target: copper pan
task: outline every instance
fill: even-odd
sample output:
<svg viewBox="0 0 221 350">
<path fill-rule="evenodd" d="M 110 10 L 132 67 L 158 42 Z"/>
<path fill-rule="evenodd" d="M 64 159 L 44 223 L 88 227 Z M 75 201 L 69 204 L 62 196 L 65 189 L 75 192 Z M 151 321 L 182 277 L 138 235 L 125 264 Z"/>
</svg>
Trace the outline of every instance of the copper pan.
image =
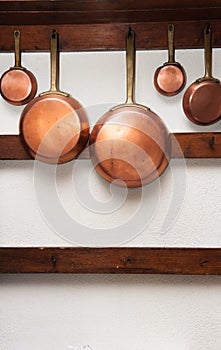
<svg viewBox="0 0 221 350">
<path fill-rule="evenodd" d="M 208 125 L 214 123 L 220 119 L 221 109 L 221 88 L 220 81 L 212 76 L 212 58 L 211 35 L 211 28 L 207 27 L 204 31 L 205 60 L 205 74 L 202 78 L 198 79 L 188 87 L 183 97 L 183 109 L 188 119 L 192 122 L 196 124 L 203 125 Z"/>
<path fill-rule="evenodd" d="M 186 74 L 184 69 L 181 64 L 175 61 L 174 40 L 174 25 L 169 23 L 168 28 L 168 62 L 164 63 L 162 66 L 157 68 L 154 75 L 154 84 L 157 91 L 161 94 L 167 96 L 172 96 L 176 95 L 182 91 L 186 83 Z"/>
<path fill-rule="evenodd" d="M 24 109 L 21 115 L 20 124 L 20 134 L 23 141 L 26 145 L 31 155 L 38 160 L 48 163 L 64 163 L 70 161 L 80 153 L 84 148 L 87 142 L 89 135 L 89 124 L 87 116 L 80 103 L 68 94 L 59 90 L 59 76 L 58 35 L 54 30 L 51 35 L 51 86 L 49 91 L 42 93 L 28 104 Z"/>
<path fill-rule="evenodd" d="M 106 180 L 120 186 L 134 187 L 138 187 L 151 182 L 161 175 L 168 165 L 170 154 L 170 137 L 167 129 L 160 117 L 147 107 L 134 102 L 135 64 L 135 33 L 130 29 L 127 34 L 126 39 L 127 80 L 127 98 L 125 103 L 112 108 L 100 118 L 94 127 L 90 137 L 90 156 L 93 164 L 98 173 Z"/>
<path fill-rule="evenodd" d="M 4 99 L 9 103 L 13 105 L 23 105 L 27 103 L 33 99 L 36 93 L 37 89 L 37 82 L 35 77 L 32 72 L 21 66 L 21 62 L 20 39 L 20 33 L 19 29 L 14 31 L 15 51 L 15 66 L 11 68 L 2 75 L 0 85 L 1 94 Z"/>
</svg>

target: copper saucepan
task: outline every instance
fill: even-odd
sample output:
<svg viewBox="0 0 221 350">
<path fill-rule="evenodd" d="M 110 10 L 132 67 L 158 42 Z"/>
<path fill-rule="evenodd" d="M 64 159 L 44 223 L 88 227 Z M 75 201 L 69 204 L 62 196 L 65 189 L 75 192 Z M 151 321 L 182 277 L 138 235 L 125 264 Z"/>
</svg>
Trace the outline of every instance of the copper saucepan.
<svg viewBox="0 0 221 350">
<path fill-rule="evenodd" d="M 4 99 L 9 103 L 13 105 L 23 105 L 27 103 L 33 99 L 36 93 L 37 89 L 37 82 L 35 77 L 32 72 L 21 66 L 21 62 L 20 39 L 20 33 L 19 29 L 14 31 L 15 51 L 15 66 L 11 68 L 2 75 L 0 85 L 1 94 Z"/>
<path fill-rule="evenodd" d="M 170 137 L 166 127 L 158 115 L 157 115 L 147 107 L 134 102 L 135 64 L 135 33 L 130 29 L 126 37 L 127 82 L 127 97 L 126 102 L 111 109 L 100 118 L 93 129 L 90 138 L 90 156 L 93 164 L 98 173 L 109 182 L 113 182 L 119 186 L 138 187 L 151 182 L 157 178 L 167 167 L 170 155 Z"/>
<path fill-rule="evenodd" d="M 87 142 L 89 135 L 89 124 L 87 116 L 80 103 L 68 94 L 59 90 L 59 77 L 58 34 L 54 30 L 51 35 L 51 86 L 49 91 L 42 93 L 28 104 L 24 109 L 21 115 L 20 124 L 20 134 L 22 139 L 28 148 L 31 155 L 39 160 L 49 163 L 64 163 L 70 161 L 80 153 L 84 148 Z"/>
<path fill-rule="evenodd" d="M 157 91 L 161 94 L 167 96 L 174 96 L 182 91 L 186 83 L 186 74 L 184 69 L 181 64 L 175 61 L 174 38 L 174 25 L 169 23 L 168 28 L 168 62 L 164 63 L 162 66 L 157 68 L 154 75 L 154 84 Z"/>
<path fill-rule="evenodd" d="M 188 119 L 192 122 L 196 124 L 203 125 L 208 125 L 214 123 L 220 119 L 221 109 L 221 88 L 220 81 L 212 76 L 212 58 L 211 35 L 211 28 L 207 27 L 204 31 L 205 60 L 205 74 L 202 78 L 198 79 L 188 87 L 183 97 L 183 109 Z"/>
</svg>

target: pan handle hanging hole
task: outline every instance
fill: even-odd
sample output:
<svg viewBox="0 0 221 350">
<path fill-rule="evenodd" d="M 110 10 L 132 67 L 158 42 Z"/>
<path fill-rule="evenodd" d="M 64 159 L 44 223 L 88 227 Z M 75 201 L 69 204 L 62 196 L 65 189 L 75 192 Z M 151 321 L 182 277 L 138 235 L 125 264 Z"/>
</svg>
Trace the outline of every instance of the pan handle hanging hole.
<svg viewBox="0 0 221 350">
<path fill-rule="evenodd" d="M 15 30 L 14 33 L 15 37 L 18 37 L 20 33 L 20 31 L 19 30 Z"/>
<path fill-rule="evenodd" d="M 56 38 L 57 34 L 56 30 L 54 29 L 52 32 L 52 38 Z"/>
<path fill-rule="evenodd" d="M 206 28 L 206 34 L 210 34 L 208 33 L 212 30 L 211 29 L 210 23 L 207 23 Z"/>
<path fill-rule="evenodd" d="M 173 24 L 169 24 L 168 29 L 170 30 L 168 31 L 173 31 L 174 27 L 174 25 Z"/>
</svg>

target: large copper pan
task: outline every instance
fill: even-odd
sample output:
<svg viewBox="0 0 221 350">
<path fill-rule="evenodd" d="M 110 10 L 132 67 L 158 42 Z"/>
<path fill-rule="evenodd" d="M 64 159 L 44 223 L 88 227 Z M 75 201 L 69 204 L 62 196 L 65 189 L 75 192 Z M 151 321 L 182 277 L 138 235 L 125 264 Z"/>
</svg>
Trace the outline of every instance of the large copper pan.
<svg viewBox="0 0 221 350">
<path fill-rule="evenodd" d="M 169 23 L 168 28 L 168 61 L 161 66 L 156 69 L 154 76 L 154 84 L 157 91 L 161 94 L 167 96 L 174 96 L 182 91 L 186 83 L 186 74 L 184 69 L 181 64 L 175 61 L 174 38 L 174 25 Z"/>
<path fill-rule="evenodd" d="M 20 122 L 20 134 L 31 155 L 39 160 L 49 163 L 62 163 L 70 161 L 80 153 L 84 148 L 87 142 L 89 135 L 89 124 L 87 116 L 80 103 L 68 94 L 59 90 L 58 74 L 58 35 L 54 30 L 51 35 L 51 87 L 49 91 L 42 93 L 28 104 L 22 112 Z"/>
<path fill-rule="evenodd" d="M 220 119 L 221 109 L 221 88 L 220 81 L 212 76 L 212 58 L 211 35 L 211 28 L 207 27 L 204 31 L 205 58 L 205 74 L 202 78 L 198 79 L 188 87 L 183 97 L 183 109 L 188 119 L 192 122 L 196 124 L 203 125 L 208 125 L 214 123 Z"/>
<path fill-rule="evenodd" d="M 9 103 L 13 105 L 22 105 L 26 104 L 33 99 L 37 91 L 37 82 L 35 77 L 32 72 L 21 66 L 21 62 L 20 39 L 20 33 L 19 29 L 14 31 L 15 53 L 15 65 L 4 73 L 1 78 L 0 87 L 2 97 Z"/>
<path fill-rule="evenodd" d="M 107 180 L 121 186 L 134 187 L 138 187 L 151 182 L 157 178 L 167 167 L 170 155 L 170 139 L 168 131 L 166 127 L 158 115 L 157 115 L 147 107 L 134 102 L 135 64 L 135 33 L 130 29 L 126 37 L 127 81 L 127 98 L 125 103 L 115 107 L 110 110 L 101 117 L 93 128 L 90 138 L 90 145 L 89 149 L 92 162 L 98 173 Z"/>
</svg>

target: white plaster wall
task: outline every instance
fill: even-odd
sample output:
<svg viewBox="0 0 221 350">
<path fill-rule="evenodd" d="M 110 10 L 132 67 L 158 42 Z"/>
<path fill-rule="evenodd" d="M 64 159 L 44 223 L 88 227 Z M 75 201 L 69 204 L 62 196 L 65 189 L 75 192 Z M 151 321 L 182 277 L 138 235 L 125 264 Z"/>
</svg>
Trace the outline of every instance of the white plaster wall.
<svg viewBox="0 0 221 350">
<path fill-rule="evenodd" d="M 220 277 L 140 276 L 67 276 L 5 275 L 0 277 L 0 348 L 4 350 L 18 350 L 36 349 L 47 350 L 80 349 L 89 344 L 93 350 L 190 349 L 220 349 L 221 306 L 220 299 Z M 160 183 L 153 184 L 145 190 L 142 206 L 150 211 L 153 203 L 158 205 L 146 227 L 142 227 L 141 233 L 135 237 L 120 237 L 116 244 L 128 246 L 221 246 L 220 215 L 221 190 L 220 185 L 221 172 L 219 160 L 189 160 L 185 167 L 183 162 L 177 161 L 171 162 L 171 168 L 162 177 Z M 0 236 L 1 246 L 61 246 L 79 244 L 78 240 L 74 242 L 67 241 L 51 229 L 42 216 L 36 199 L 35 188 L 33 181 L 34 165 L 33 161 L 0 161 Z M 107 53 L 67 53 L 61 55 L 61 88 L 72 93 L 87 108 L 91 124 L 111 105 L 123 102 L 125 91 L 125 53 L 111 52 Z M 137 101 L 149 106 L 162 117 L 171 132 L 186 131 L 198 131 L 206 129 L 191 124 L 185 117 L 181 108 L 182 94 L 171 98 L 162 97 L 156 93 L 152 84 L 154 69 L 167 59 L 166 52 L 154 51 L 137 53 Z M 94 233 L 107 227 L 117 227 L 128 220 L 139 205 L 140 190 L 130 192 L 128 199 L 122 209 L 112 215 L 106 216 L 92 213 L 80 207 L 73 195 L 72 189 L 73 162 L 59 167 L 57 174 L 57 188 L 61 202 L 66 211 L 83 225 L 88 226 Z M 93 173 L 89 179 L 92 168 L 89 161 L 81 161 L 74 172 L 76 183 L 80 184 L 90 180 L 93 192 L 97 200 L 107 201 L 110 196 L 109 185 Z M 49 64 L 48 54 L 23 54 L 23 65 L 29 68 L 36 74 L 39 84 L 39 92 L 47 89 L 49 80 L 48 74 Z M 185 67 L 188 78 L 187 86 L 203 73 L 203 50 L 182 50 L 177 53 L 177 58 Z M 182 179 L 182 173 L 187 174 L 184 178 L 185 197 L 178 201 L 180 208 L 179 215 L 171 216 L 172 226 L 163 234 L 159 233 L 164 217 L 168 210 L 171 199 L 175 201 L 177 193 L 174 188 L 174 173 Z M 18 133 L 18 121 L 22 108 L 11 106 L 0 100 L 0 134 Z M 214 76 L 221 77 L 221 50 L 214 50 Z M 1 74 L 13 63 L 12 54 L 1 54 Z M 134 215 L 131 225 L 133 232 L 137 233 L 139 225 L 138 216 Z M 220 130 L 220 122 L 205 130 Z M 97 245 L 93 239 L 88 241 L 88 245 Z M 100 245 L 104 245 L 108 238 L 104 236 Z M 124 224 L 119 232 L 119 237 L 124 230 Z M 119 193 L 114 193 L 119 200 Z"/>
</svg>

